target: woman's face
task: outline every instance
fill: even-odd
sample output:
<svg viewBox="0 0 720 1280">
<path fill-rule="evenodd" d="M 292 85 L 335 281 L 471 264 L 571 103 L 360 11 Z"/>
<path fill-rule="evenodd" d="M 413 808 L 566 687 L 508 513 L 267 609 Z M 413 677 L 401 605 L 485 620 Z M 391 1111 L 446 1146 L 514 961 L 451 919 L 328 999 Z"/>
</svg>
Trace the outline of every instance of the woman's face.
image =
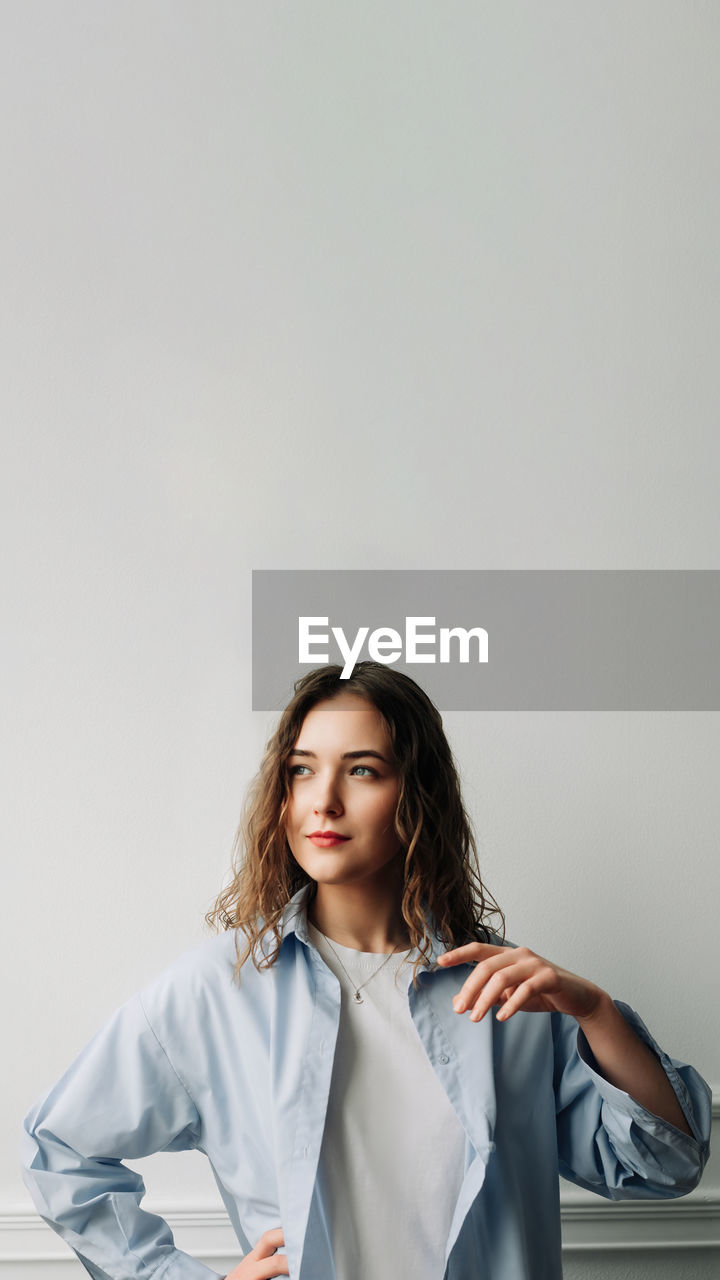
<svg viewBox="0 0 720 1280">
<path fill-rule="evenodd" d="M 399 775 L 393 759 L 388 730 L 377 708 L 359 695 L 348 692 L 316 704 L 306 715 L 288 763 L 290 797 L 286 817 L 286 837 L 296 861 L 317 883 L 358 885 L 375 880 L 386 881 L 388 865 L 402 848 L 393 827 L 399 792 Z"/>
</svg>

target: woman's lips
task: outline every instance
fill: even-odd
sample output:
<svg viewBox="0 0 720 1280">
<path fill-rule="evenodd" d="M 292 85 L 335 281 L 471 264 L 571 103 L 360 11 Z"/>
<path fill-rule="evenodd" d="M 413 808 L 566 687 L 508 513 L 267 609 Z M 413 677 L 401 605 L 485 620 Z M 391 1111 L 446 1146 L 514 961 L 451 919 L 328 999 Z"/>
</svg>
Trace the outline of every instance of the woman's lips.
<svg viewBox="0 0 720 1280">
<path fill-rule="evenodd" d="M 316 847 L 327 848 L 345 843 L 350 837 L 340 835 L 333 832 L 316 832 L 307 837 Z"/>
</svg>

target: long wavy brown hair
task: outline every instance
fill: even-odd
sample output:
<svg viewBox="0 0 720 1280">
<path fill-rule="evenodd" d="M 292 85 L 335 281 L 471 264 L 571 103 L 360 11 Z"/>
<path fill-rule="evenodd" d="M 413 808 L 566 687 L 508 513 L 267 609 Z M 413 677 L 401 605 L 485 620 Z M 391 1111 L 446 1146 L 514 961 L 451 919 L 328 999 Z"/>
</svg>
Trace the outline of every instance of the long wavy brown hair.
<svg viewBox="0 0 720 1280">
<path fill-rule="evenodd" d="M 363 697 L 379 711 L 387 726 L 399 775 L 399 794 L 394 826 L 405 855 L 401 908 L 412 946 L 420 951 L 413 970 L 413 984 L 417 986 L 417 969 L 430 958 L 430 917 L 446 950 L 473 941 L 503 940 L 505 924 L 503 913 L 481 880 L 474 837 L 462 800 L 457 770 L 438 710 L 415 680 L 378 662 L 367 661 L 357 664 L 348 679 L 341 679 L 341 666 L 331 664 L 309 672 L 294 684 L 294 693 L 266 747 L 261 766 L 248 791 L 233 849 L 232 878 L 204 919 L 216 931 L 234 929 L 237 955 L 236 978 L 251 952 L 258 970 L 274 964 L 280 954 L 282 913 L 291 897 L 305 884 L 311 884 L 308 906 L 317 893 L 317 885 L 293 857 L 285 833 L 285 818 L 290 792 L 288 760 L 310 708 L 347 691 Z M 248 942 L 241 956 L 238 933 L 243 931 Z M 275 946 L 268 952 L 262 941 L 272 933 Z"/>
</svg>

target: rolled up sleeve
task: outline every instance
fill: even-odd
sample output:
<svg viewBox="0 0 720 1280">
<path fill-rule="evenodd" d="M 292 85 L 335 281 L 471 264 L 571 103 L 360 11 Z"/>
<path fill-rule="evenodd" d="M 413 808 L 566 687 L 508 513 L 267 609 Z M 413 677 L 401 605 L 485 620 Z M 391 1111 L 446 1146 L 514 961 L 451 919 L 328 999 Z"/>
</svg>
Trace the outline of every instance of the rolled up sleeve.
<svg viewBox="0 0 720 1280">
<path fill-rule="evenodd" d="M 21 1154 L 24 1181 L 42 1218 L 63 1238 L 95 1280 L 217 1280 L 218 1274 L 176 1247 L 167 1222 L 139 1207 L 146 1189 L 142 1177 L 121 1162 L 165 1150 L 185 1150 L 197 1146 L 200 1121 L 196 1107 L 149 1023 L 139 993 L 117 1010 L 45 1096 L 34 1105 L 23 1122 Z"/>
<path fill-rule="evenodd" d="M 637 1198 L 671 1198 L 685 1195 L 697 1186 L 708 1158 L 711 1120 L 711 1090 L 694 1068 L 669 1057 L 658 1045 L 638 1015 L 625 1003 L 615 1000 L 616 1008 L 659 1060 L 673 1088 L 693 1135 L 688 1135 L 660 1117 L 654 1115 L 624 1091 L 614 1086 L 597 1070 L 589 1044 L 574 1019 L 554 1014 L 556 1122 L 560 1173 L 563 1177 L 610 1199 Z"/>
</svg>

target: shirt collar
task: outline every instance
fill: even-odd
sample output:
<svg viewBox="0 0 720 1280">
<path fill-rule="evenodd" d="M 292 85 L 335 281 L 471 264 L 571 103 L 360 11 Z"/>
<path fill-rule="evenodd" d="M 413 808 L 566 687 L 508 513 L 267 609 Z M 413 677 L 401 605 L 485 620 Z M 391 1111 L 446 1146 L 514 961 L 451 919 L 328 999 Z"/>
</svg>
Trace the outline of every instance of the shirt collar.
<svg viewBox="0 0 720 1280">
<path fill-rule="evenodd" d="M 283 944 L 285 939 L 294 933 L 301 942 L 314 949 L 314 945 L 310 937 L 307 924 L 307 911 L 311 888 L 311 881 L 299 888 L 286 905 L 283 912 L 280 928 Z M 431 945 L 431 955 L 428 968 L 434 971 L 437 967 L 437 957 L 447 948 L 437 930 L 432 913 L 428 909 L 426 903 L 423 899 Z"/>
<path fill-rule="evenodd" d="M 280 926 L 283 942 L 291 933 L 296 933 L 299 939 L 308 945 L 312 945 L 307 928 L 307 910 L 311 887 L 311 881 L 300 887 L 285 906 L 282 917 Z"/>
</svg>

